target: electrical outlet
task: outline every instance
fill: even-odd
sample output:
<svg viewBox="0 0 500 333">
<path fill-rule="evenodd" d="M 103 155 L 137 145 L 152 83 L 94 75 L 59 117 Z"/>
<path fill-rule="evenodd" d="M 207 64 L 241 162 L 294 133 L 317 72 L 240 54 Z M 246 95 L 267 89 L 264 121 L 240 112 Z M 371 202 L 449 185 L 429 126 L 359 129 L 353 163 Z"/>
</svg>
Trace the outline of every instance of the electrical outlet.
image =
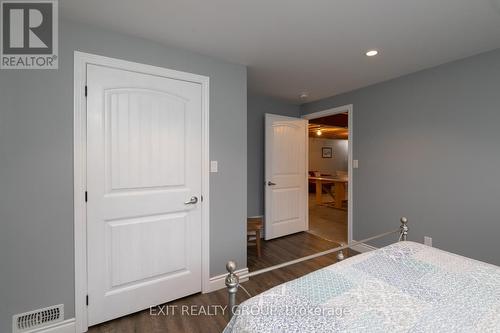
<svg viewBox="0 0 500 333">
<path fill-rule="evenodd" d="M 427 236 L 425 236 L 424 239 L 424 244 L 428 246 L 432 247 L 432 238 Z"/>
<path fill-rule="evenodd" d="M 218 161 L 211 161 L 210 164 L 210 172 L 215 173 L 219 172 L 218 171 Z"/>
</svg>

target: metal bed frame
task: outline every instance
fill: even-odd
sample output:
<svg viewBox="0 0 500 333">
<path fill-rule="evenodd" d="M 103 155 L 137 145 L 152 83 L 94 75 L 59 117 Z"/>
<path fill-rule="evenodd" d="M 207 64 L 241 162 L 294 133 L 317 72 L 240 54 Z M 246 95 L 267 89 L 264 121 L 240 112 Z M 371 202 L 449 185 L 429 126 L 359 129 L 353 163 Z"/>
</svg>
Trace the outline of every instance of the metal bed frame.
<svg viewBox="0 0 500 333">
<path fill-rule="evenodd" d="M 236 294 L 240 285 L 240 279 L 245 279 L 295 264 L 322 256 L 337 252 L 337 259 L 340 261 L 344 259 L 343 250 L 362 243 L 387 236 L 392 234 L 399 233 L 399 237 L 398 241 L 406 241 L 407 239 L 409 229 L 408 226 L 408 220 L 405 216 L 400 219 L 401 224 L 399 228 L 374 236 L 358 241 L 304 257 L 251 272 L 246 273 L 238 276 L 235 272 L 237 266 L 234 261 L 228 261 L 226 267 L 228 274 L 225 279 L 225 284 L 227 288 L 228 295 L 229 319 L 231 319 L 235 312 L 236 308 Z"/>
</svg>

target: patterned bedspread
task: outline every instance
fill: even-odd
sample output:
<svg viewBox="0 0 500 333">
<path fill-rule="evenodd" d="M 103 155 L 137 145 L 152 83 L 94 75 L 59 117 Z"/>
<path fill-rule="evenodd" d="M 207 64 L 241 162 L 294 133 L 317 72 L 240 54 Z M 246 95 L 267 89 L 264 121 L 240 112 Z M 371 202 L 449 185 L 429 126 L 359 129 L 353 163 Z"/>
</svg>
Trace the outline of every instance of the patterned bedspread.
<svg viewBox="0 0 500 333">
<path fill-rule="evenodd" d="M 251 332 L 401 332 L 500 332 L 500 268 L 413 242 L 400 242 L 377 250 L 355 256 L 269 290 L 242 303 L 235 315 L 224 331 L 228 333 Z"/>
</svg>

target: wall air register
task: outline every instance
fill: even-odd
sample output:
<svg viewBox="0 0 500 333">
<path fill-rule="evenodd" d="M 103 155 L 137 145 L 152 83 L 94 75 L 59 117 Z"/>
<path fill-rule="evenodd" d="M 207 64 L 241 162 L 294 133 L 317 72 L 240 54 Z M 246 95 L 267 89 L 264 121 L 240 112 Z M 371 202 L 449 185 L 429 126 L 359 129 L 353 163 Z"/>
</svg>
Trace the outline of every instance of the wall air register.
<svg viewBox="0 0 500 333">
<path fill-rule="evenodd" d="M 19 333 L 31 331 L 31 330 L 53 325 L 54 324 L 63 321 L 64 317 L 64 304 L 53 306 L 28 312 L 20 314 L 13 315 L 13 333 Z"/>
</svg>

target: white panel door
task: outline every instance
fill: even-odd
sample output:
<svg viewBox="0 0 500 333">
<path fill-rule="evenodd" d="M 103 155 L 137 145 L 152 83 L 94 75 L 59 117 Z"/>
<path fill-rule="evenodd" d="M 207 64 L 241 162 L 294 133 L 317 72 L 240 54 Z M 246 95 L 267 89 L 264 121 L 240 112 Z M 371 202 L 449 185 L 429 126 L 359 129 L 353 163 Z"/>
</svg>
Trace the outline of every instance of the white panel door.
<svg viewBox="0 0 500 333">
<path fill-rule="evenodd" d="M 164 77 L 94 65 L 87 65 L 88 96 L 87 101 L 87 187 L 88 291 L 89 295 L 88 324 L 93 325 L 197 292 L 201 291 L 201 234 L 202 116 L 202 93 L 200 84 Z"/>
<path fill-rule="evenodd" d="M 307 138 L 307 127 L 308 121 L 303 119 L 266 114 L 265 119 L 265 236 L 266 240 L 306 230 L 308 229 L 307 200 L 307 152 L 306 148 Z"/>
</svg>

